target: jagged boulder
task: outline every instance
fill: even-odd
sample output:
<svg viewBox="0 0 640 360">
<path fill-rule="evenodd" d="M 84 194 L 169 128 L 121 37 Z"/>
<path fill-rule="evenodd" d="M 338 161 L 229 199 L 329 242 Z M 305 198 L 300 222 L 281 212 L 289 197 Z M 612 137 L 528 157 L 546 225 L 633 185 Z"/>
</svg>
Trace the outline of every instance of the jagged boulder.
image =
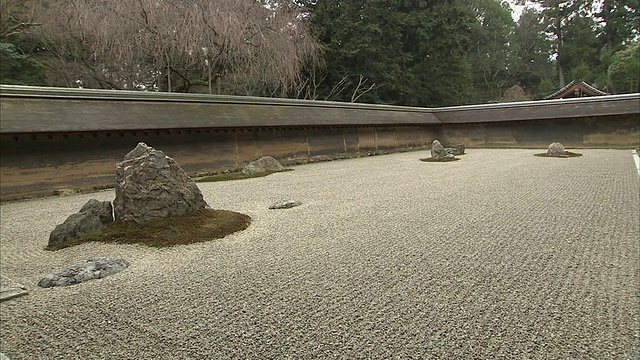
<svg viewBox="0 0 640 360">
<path fill-rule="evenodd" d="M 270 171 L 280 171 L 284 169 L 280 162 L 274 158 L 270 156 L 266 156 L 251 162 L 243 168 L 242 172 L 248 176 L 253 176 L 259 173 Z"/>
<path fill-rule="evenodd" d="M 56 246 L 69 242 L 82 237 L 94 234 L 103 229 L 106 225 L 114 220 L 112 204 L 108 201 L 99 201 L 95 199 L 91 199 L 81 208 L 79 212 L 71 215 L 61 224 L 57 225 L 55 229 L 50 234 L 48 245 L 49 247 Z"/>
<path fill-rule="evenodd" d="M 47 275 L 39 281 L 38 286 L 45 288 L 60 286 L 67 286 L 77 284 L 89 280 L 103 278 L 121 271 L 127 268 L 129 264 L 126 260 L 120 257 L 102 257 L 87 260 L 59 271 L 59 272 Z"/>
<path fill-rule="evenodd" d="M 116 197 L 113 204 L 116 221 L 132 221 L 140 223 L 172 216 L 185 215 L 208 207 L 198 186 L 174 160 L 162 152 L 151 147 L 142 142 L 125 156 L 122 162 L 116 164 Z"/>
<path fill-rule="evenodd" d="M 562 143 L 557 142 L 553 142 L 548 146 L 547 155 L 550 156 L 561 156 L 566 155 L 566 151 Z"/>
<path fill-rule="evenodd" d="M 432 159 L 440 159 L 445 158 L 448 154 L 446 150 L 440 142 L 440 141 L 436 139 L 432 142 L 431 155 Z"/>
</svg>

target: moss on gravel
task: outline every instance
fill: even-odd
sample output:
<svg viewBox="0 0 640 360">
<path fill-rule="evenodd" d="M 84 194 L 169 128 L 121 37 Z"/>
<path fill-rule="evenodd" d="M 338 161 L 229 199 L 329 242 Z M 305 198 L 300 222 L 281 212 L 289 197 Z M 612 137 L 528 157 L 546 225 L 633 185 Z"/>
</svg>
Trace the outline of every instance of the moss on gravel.
<svg viewBox="0 0 640 360">
<path fill-rule="evenodd" d="M 420 159 L 420 161 L 427 162 L 448 162 L 460 160 L 460 158 L 455 157 L 453 158 L 442 158 L 438 159 L 432 158 L 428 158 Z"/>
<path fill-rule="evenodd" d="M 48 250 L 55 250 L 91 241 L 131 244 L 140 244 L 157 247 L 167 247 L 177 245 L 183 245 L 223 238 L 228 235 L 245 229 L 249 226 L 251 219 L 248 215 L 226 210 L 203 209 L 187 215 L 173 217 L 141 223 L 117 221 L 109 224 L 99 233 L 84 237 L 68 243 L 53 247 L 47 247 Z"/>
<path fill-rule="evenodd" d="M 557 158 L 566 158 L 579 157 L 583 154 L 570 152 L 566 150 L 564 155 L 550 155 L 546 153 L 542 153 L 534 154 L 534 156 L 542 157 Z"/>
<path fill-rule="evenodd" d="M 262 177 L 270 175 L 274 173 L 291 171 L 294 169 L 286 169 L 282 170 L 267 171 L 259 173 L 252 176 L 248 176 L 241 172 L 237 172 L 224 174 L 213 175 L 204 177 L 194 180 L 194 181 L 199 183 L 206 182 L 212 182 L 234 180 L 240 180 L 245 179 Z"/>
</svg>

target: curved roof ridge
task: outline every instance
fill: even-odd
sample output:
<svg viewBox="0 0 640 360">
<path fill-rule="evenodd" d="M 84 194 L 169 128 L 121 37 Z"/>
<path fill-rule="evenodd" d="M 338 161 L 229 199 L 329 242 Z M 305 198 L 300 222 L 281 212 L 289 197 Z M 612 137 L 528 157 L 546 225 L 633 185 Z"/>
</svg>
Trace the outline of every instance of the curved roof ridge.
<svg viewBox="0 0 640 360">
<path fill-rule="evenodd" d="M 572 89 L 577 88 L 581 88 L 587 91 L 588 96 L 596 96 L 607 95 L 607 93 L 598 89 L 594 86 L 589 84 L 582 80 L 574 80 L 559 90 L 549 95 L 544 98 L 545 100 L 550 99 L 555 99 L 562 98 L 568 94 L 570 94 Z"/>
</svg>

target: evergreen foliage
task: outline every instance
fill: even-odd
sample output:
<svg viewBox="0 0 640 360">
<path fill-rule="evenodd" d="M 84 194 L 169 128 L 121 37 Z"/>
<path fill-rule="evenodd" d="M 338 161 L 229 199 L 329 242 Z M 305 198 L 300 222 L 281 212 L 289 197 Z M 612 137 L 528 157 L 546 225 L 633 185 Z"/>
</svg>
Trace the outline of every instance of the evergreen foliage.
<svg viewBox="0 0 640 360">
<path fill-rule="evenodd" d="M 321 82 L 316 89 L 322 99 L 344 101 L 352 101 L 361 77 L 377 85 L 362 96 L 360 101 L 379 103 L 426 106 L 459 104 L 471 102 L 473 98 L 471 71 L 467 56 L 473 14 L 463 1 L 385 1 L 381 0 L 361 1 L 320 0 L 308 3 L 312 26 L 323 47 L 326 68 L 322 70 Z"/>
<path fill-rule="evenodd" d="M 619 93 L 633 93 L 640 92 L 640 43 L 638 41 L 624 49 L 619 51 L 614 54 L 612 63 L 608 70 L 611 81 L 611 84 L 614 90 Z"/>
<path fill-rule="evenodd" d="M 29 56 L 20 53 L 16 46 L 10 43 L 0 43 L 0 83 L 4 84 L 25 85 L 46 85 L 46 75 L 44 66 L 35 59 Z"/>
</svg>

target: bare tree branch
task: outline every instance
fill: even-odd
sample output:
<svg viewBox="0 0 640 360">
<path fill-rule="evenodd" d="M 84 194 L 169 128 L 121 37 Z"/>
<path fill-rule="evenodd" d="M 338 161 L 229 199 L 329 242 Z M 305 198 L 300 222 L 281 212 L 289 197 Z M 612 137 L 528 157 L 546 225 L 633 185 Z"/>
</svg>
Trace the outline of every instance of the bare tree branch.
<svg viewBox="0 0 640 360">
<path fill-rule="evenodd" d="M 304 64 L 314 63 L 319 56 L 319 45 L 310 35 L 306 22 L 299 18 L 299 9 L 282 6 L 275 10 L 267 8 L 253 0 L 182 0 L 122 0 L 116 1 L 94 0 L 33 0 L 43 6 L 42 26 L 38 30 L 38 36 L 50 51 L 62 54 L 66 51 L 66 58 L 80 63 L 63 71 L 79 70 L 81 65 L 99 72 L 110 71 L 109 79 L 126 82 L 119 87 L 135 88 L 144 83 L 162 90 L 178 89 L 186 91 L 202 76 L 202 68 L 208 73 L 207 90 L 212 93 L 214 80 L 221 92 L 258 95 L 265 94 L 285 94 L 302 81 L 300 73 Z M 66 66 L 64 62 L 54 61 L 50 66 Z M 95 86 L 103 86 L 94 78 L 96 82 Z M 183 84 L 178 87 L 176 81 Z"/>
<path fill-rule="evenodd" d="M 365 85 L 367 81 L 368 80 L 364 79 L 363 75 L 359 75 L 359 79 L 358 84 L 354 90 L 351 97 L 351 102 L 353 103 L 357 101 L 361 96 L 372 90 L 376 88 L 376 83 L 374 83 L 367 88 L 362 90 L 362 86 L 366 86 Z"/>
</svg>

